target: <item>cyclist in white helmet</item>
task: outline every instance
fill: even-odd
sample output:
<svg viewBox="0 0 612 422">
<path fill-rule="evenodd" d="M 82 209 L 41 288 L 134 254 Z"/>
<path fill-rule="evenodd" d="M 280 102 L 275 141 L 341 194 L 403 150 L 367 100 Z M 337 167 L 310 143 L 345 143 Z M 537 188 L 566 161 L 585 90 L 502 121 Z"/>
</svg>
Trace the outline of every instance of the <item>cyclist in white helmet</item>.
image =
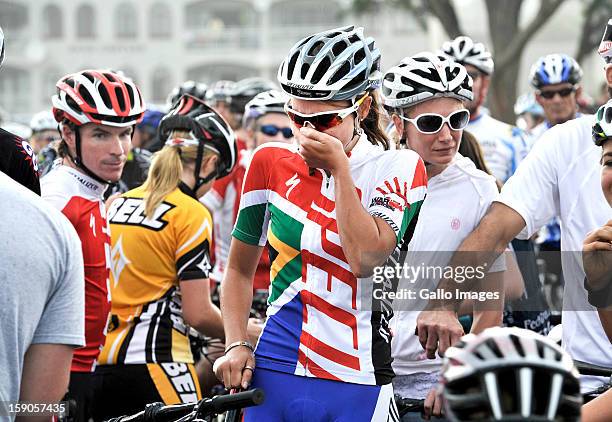
<svg viewBox="0 0 612 422">
<path fill-rule="evenodd" d="M 387 311 L 372 310 L 371 275 L 375 267 L 383 264 L 402 240 L 412 235 L 411 224 L 417 216 L 425 193 L 426 174 L 421 159 L 412 151 L 384 151 L 390 147 L 383 131 L 376 89 L 380 83 L 380 52 L 373 39 L 364 36 L 362 28 L 348 26 L 313 34 L 294 45 L 279 68 L 278 77 L 282 90 L 292 98 L 286 107 L 299 145 L 271 142 L 263 144 L 255 151 L 245 179 L 239 216 L 234 230 L 227 270 L 222 285 L 221 303 L 228 346 L 224 358 L 217 360 L 216 373 L 227 387 L 247 387 L 250 381 L 268 392 L 265 404 L 246 410 L 245 421 L 280 420 L 303 421 L 379 421 L 398 420 L 393 398 L 392 377 Z M 272 260 L 270 297 L 266 323 L 253 355 L 254 347 L 246 341 L 247 316 L 251 298 L 252 279 L 262 248 L 267 240 Z"/>
<path fill-rule="evenodd" d="M 441 383 L 444 399 L 446 417 L 453 422 L 484 420 L 488 421 L 561 422 L 579 422 L 582 400 L 578 377 L 578 372 L 570 355 L 549 339 L 531 331 L 515 327 L 509 328 L 496 327 L 487 329 L 479 335 L 467 334 L 453 347 L 447 350 Z"/>
<path fill-rule="evenodd" d="M 532 145 L 537 142 L 543 133 L 552 126 L 562 123 L 580 116 L 577 101 L 582 89 L 579 84 L 582 78 L 583 73 L 578 63 L 570 56 L 563 54 L 549 54 L 538 59 L 531 67 L 529 78 L 530 83 L 535 90 L 536 101 L 540 104 L 544 111 L 545 121 L 532 130 Z"/>
<path fill-rule="evenodd" d="M 408 244 L 404 262 L 423 262 L 429 267 L 445 267 L 452 253 L 477 224 L 493 201 L 499 196 L 495 178 L 477 169 L 471 160 L 457 153 L 463 132 L 469 121 L 469 112 L 464 105 L 473 99 L 472 81 L 464 66 L 445 57 L 425 52 L 404 59 L 385 73 L 382 88 L 385 106 L 392 111 L 391 118 L 400 137 L 400 148 L 404 146 L 417 152 L 425 162 L 428 178 L 428 193 L 413 237 Z M 436 399 L 434 387 L 437 383 L 442 362 L 430 355 L 421 345 L 415 333 L 418 310 L 423 308 L 423 301 L 413 300 L 400 301 L 396 299 L 393 306 L 397 309 L 391 324 L 394 334 L 392 345 L 393 367 L 397 377 L 393 380 L 395 392 L 406 398 L 421 399 L 426 397 L 425 414 L 439 414 L 440 402 Z M 485 282 L 489 288 L 496 286 L 499 299 L 495 308 L 492 300 L 486 303 L 477 303 L 472 331 L 479 332 L 488 327 L 501 324 L 503 293 L 501 286 L 505 263 L 502 256 L 490 270 Z M 424 276 L 415 279 L 399 279 L 398 289 L 411 288 L 420 295 L 423 290 L 434 291 L 438 280 Z M 420 414 L 408 413 L 403 417 L 403 421 L 420 420 Z M 491 312 L 483 312 L 483 307 Z"/>
<path fill-rule="evenodd" d="M 30 129 L 32 130 L 32 134 L 30 138 L 30 143 L 35 153 L 39 154 L 43 149 L 60 140 L 60 135 L 58 129 L 58 124 L 50 110 L 44 110 L 34 115 L 30 122 Z"/>
<path fill-rule="evenodd" d="M 255 148 L 264 143 L 274 141 L 292 143 L 294 138 L 290 125 L 291 123 L 284 110 L 284 106 L 289 99 L 283 92 L 276 90 L 269 90 L 256 95 L 253 99 L 246 104 L 243 119 L 243 126 L 249 133 L 249 137 L 253 142 L 252 148 Z"/>
<path fill-rule="evenodd" d="M 584 283 L 585 274 L 582 264 L 583 241 L 591 231 L 605 225 L 612 216 L 612 210 L 601 189 L 601 148 L 594 144 L 592 138 L 593 116 L 584 116 L 556 126 L 545 132 L 516 172 L 503 187 L 499 201 L 494 202 L 478 226 L 460 246 L 459 251 L 493 251 L 500 254 L 513 237 L 528 238 L 555 215 L 560 216 L 562 265 L 565 282 L 562 319 L 563 323 L 562 345 L 574 359 L 605 367 L 612 367 L 612 348 L 595 308 L 589 302 Z M 454 308 L 457 304 L 442 300 L 427 309 L 438 311 L 420 313 L 417 323 L 420 331 L 426 329 L 428 342 L 444 345 L 438 340 L 446 338 L 448 332 L 458 328 Z M 593 390 L 610 381 L 605 378 L 581 375 L 581 388 L 585 391 Z M 452 261 L 452 266 L 465 265 L 480 265 L 484 262 L 470 263 L 458 254 Z M 438 288 L 453 288 L 459 285 L 453 280 L 443 279 Z M 608 63 L 605 70 L 608 86 L 612 87 L 612 66 Z M 470 289 L 470 282 L 461 284 L 460 289 Z M 447 347 L 440 347 L 443 354 Z"/>
<path fill-rule="evenodd" d="M 442 45 L 441 53 L 465 66 L 473 81 L 473 87 L 474 99 L 466 104 L 470 114 L 470 123 L 466 129 L 475 136 L 481 145 L 487 166 L 498 180 L 503 183 L 513 174 L 520 162 L 527 153 L 527 140 L 524 132 L 519 129 L 491 117 L 483 105 L 486 99 L 492 74 L 494 70 L 494 63 L 491 54 L 482 43 L 474 42 L 469 36 L 461 36 L 446 42 Z"/>
<path fill-rule="evenodd" d="M 612 268 L 612 217 L 605 225 L 590 232 L 584 241 L 583 248 L 583 263 L 586 274 L 585 285 L 590 303 L 597 308 L 603 328 L 612 343 L 612 280 L 610 268 Z M 596 145 L 602 147 L 601 158 L 600 162 L 602 167 L 601 178 L 601 187 L 608 203 L 612 206 L 612 99 L 598 109 L 593 127 L 593 139 Z"/>
<path fill-rule="evenodd" d="M 516 101 L 514 107 L 514 112 L 517 117 L 517 126 L 526 131 L 531 137 L 531 130 L 544 121 L 544 112 L 540 104 L 536 101 L 535 96 L 532 92 L 528 92 L 519 96 Z"/>
</svg>

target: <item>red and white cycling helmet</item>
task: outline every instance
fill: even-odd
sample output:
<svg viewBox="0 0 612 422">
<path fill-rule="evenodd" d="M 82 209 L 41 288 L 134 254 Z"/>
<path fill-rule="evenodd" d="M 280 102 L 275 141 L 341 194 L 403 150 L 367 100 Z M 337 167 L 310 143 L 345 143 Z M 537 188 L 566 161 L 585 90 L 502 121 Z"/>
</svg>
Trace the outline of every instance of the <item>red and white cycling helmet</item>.
<svg viewBox="0 0 612 422">
<path fill-rule="evenodd" d="M 52 98 L 54 118 L 60 123 L 66 119 L 75 125 L 80 126 L 88 123 L 101 124 L 118 127 L 125 127 L 135 125 L 142 119 L 145 109 L 145 105 L 139 89 L 131 79 L 108 70 L 86 70 L 64 76 L 56 83 L 57 93 Z"/>
</svg>

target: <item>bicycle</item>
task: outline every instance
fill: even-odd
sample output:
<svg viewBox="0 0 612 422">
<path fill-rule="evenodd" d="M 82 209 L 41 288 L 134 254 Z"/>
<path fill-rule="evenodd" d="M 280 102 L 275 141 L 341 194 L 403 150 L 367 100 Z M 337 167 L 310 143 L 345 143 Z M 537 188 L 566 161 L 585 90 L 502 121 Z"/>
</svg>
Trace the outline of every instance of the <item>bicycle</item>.
<svg viewBox="0 0 612 422">
<path fill-rule="evenodd" d="M 108 420 L 107 422 L 176 422 L 207 421 L 212 422 L 214 417 L 225 412 L 241 409 L 261 404 L 265 399 L 265 395 L 263 389 L 252 389 L 252 390 L 226 395 L 217 396 L 210 398 L 206 398 L 194 403 L 190 403 L 175 405 L 165 405 L 159 402 L 150 404 L 142 411 L 133 415 L 114 418 Z M 235 412 L 235 418 L 240 418 L 240 412 Z M 227 422 L 235 422 L 230 420 L 226 419 Z"/>
</svg>

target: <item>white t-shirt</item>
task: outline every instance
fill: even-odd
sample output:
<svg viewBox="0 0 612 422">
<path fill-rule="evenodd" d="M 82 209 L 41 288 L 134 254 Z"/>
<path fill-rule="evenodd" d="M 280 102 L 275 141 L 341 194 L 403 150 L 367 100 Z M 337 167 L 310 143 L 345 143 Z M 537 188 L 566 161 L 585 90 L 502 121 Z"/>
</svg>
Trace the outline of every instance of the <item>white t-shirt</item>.
<svg viewBox="0 0 612 422">
<path fill-rule="evenodd" d="M 612 217 L 612 209 L 605 199 L 601 187 L 600 147 L 595 146 L 591 138 L 592 115 L 583 117 L 555 126 L 544 133 L 517 171 L 505 184 L 501 194 L 500 201 L 518 212 L 525 219 L 526 226 L 518 237 L 527 239 L 554 216 L 559 215 L 561 230 L 562 267 L 565 281 L 563 312 L 563 346 L 574 359 L 612 368 L 612 345 L 605 334 L 595 308 L 588 303 L 586 291 L 583 286 L 585 274 L 582 268 L 581 250 L 583 241 L 589 231 L 602 226 Z M 597 379 L 583 377 L 583 390 L 600 385 Z"/>
<path fill-rule="evenodd" d="M 482 149 L 485 161 L 488 168 L 495 177 L 503 183 L 514 173 L 520 162 L 526 155 L 528 150 L 528 146 L 525 133 L 518 128 L 509 125 L 493 118 L 489 115 L 484 113 L 470 122 L 466 129 L 476 137 Z"/>
<path fill-rule="evenodd" d="M 476 227 L 493 201 L 497 199 L 499 194 L 493 177 L 477 169 L 470 159 L 457 154 L 453 163 L 439 174 L 429 179 L 426 197 L 421 209 L 414 235 L 408 246 L 408 252 L 431 252 L 417 254 L 417 266 L 424 260 L 427 266 L 445 266 L 461 243 Z M 431 372 L 440 370 L 442 359 L 428 359 L 415 333 L 418 311 L 397 310 L 391 322 L 394 335 L 392 342 L 393 369 L 397 375 L 408 375 L 418 372 Z M 505 261 L 503 255 L 492 264 L 490 272 L 505 271 Z M 427 287 L 434 291 L 437 283 Z"/>
</svg>

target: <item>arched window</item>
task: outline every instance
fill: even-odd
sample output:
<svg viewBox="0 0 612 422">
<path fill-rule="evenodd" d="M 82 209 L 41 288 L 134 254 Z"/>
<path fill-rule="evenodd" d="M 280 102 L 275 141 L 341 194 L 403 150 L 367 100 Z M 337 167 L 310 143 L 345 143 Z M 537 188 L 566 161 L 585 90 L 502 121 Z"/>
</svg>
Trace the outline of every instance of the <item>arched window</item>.
<svg viewBox="0 0 612 422">
<path fill-rule="evenodd" d="M 90 5 L 84 4 L 79 6 L 76 13 L 76 17 L 77 37 L 82 38 L 94 38 L 96 35 L 96 27 L 95 12 L 94 7 Z"/>
<path fill-rule="evenodd" d="M 43 10 L 43 26 L 42 30 L 44 38 L 49 39 L 54 39 L 61 38 L 63 34 L 63 20 L 62 13 L 59 7 L 55 5 L 50 4 L 45 6 Z"/>
<path fill-rule="evenodd" d="M 158 68 L 153 73 L 151 90 L 152 94 L 152 102 L 161 103 L 165 102 L 166 99 L 172 88 L 171 83 L 171 75 L 169 70 L 165 68 Z"/>
<path fill-rule="evenodd" d="M 149 9 L 148 28 L 150 37 L 155 38 L 169 38 L 172 34 L 172 13 L 169 7 L 165 3 L 157 2 L 152 5 Z"/>
<path fill-rule="evenodd" d="M 114 15 L 115 35 L 117 38 L 132 39 L 137 37 L 138 29 L 138 21 L 136 9 L 131 3 L 120 3 L 115 9 Z"/>
</svg>

